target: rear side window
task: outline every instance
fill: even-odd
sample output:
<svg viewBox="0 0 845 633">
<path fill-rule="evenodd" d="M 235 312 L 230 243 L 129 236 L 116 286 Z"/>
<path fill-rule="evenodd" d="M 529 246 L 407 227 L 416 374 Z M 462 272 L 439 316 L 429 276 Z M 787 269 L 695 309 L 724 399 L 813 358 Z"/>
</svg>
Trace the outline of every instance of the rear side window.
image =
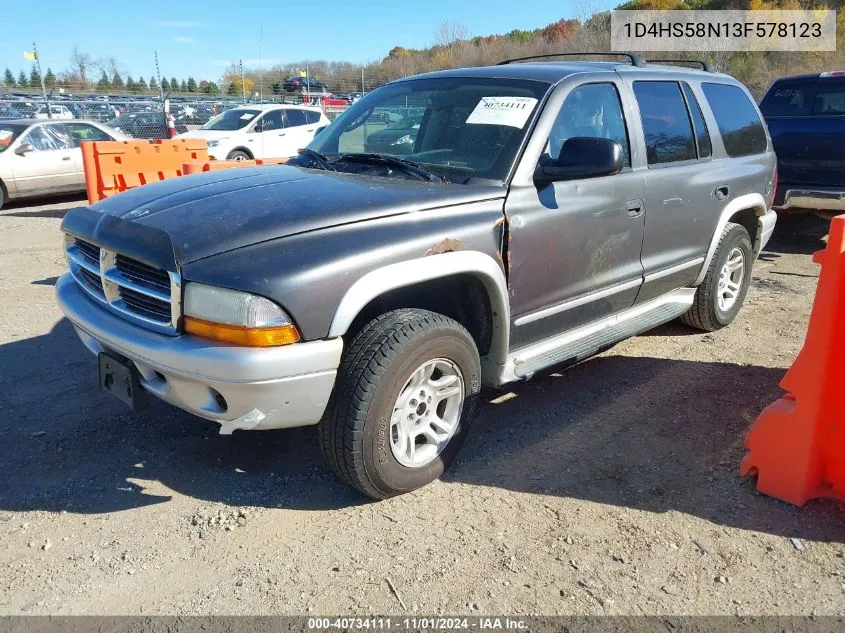
<svg viewBox="0 0 845 633">
<path fill-rule="evenodd" d="M 818 85 L 813 110 L 813 115 L 840 115 L 845 114 L 845 80 L 838 78 L 833 79 L 820 79 Z"/>
<path fill-rule="evenodd" d="M 691 160 L 696 160 L 696 148 L 692 127 L 685 102 L 678 83 L 666 81 L 636 81 L 633 87 L 639 106 L 645 137 L 648 164 L 652 165 Z"/>
<path fill-rule="evenodd" d="M 744 91 L 737 86 L 725 84 L 703 83 L 702 89 L 716 120 L 727 154 L 733 158 L 765 152 L 767 145 L 766 132 L 754 106 Z"/>
<path fill-rule="evenodd" d="M 305 112 L 306 120 L 308 124 L 318 123 L 320 120 L 320 113 L 311 110 L 307 110 L 303 112 Z"/>
<path fill-rule="evenodd" d="M 707 158 L 711 156 L 712 150 L 709 133 L 699 105 L 697 100 L 689 85 L 683 82 L 682 88 L 692 119 L 694 128 L 699 158 Z"/>
<path fill-rule="evenodd" d="M 765 96 L 760 106 L 764 116 L 805 116 L 811 113 L 816 93 L 816 81 L 778 81 L 770 89 Z"/>
<path fill-rule="evenodd" d="M 307 124 L 305 111 L 298 109 L 286 109 L 287 126 L 290 127 L 305 125 Z"/>
</svg>

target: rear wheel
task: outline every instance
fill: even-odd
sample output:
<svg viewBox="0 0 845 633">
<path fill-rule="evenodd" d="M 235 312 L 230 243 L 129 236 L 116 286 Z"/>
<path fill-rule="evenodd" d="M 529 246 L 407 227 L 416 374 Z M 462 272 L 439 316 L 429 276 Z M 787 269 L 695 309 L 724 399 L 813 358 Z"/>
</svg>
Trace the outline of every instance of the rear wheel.
<svg viewBox="0 0 845 633">
<path fill-rule="evenodd" d="M 251 160 L 251 158 L 246 152 L 239 150 L 234 150 L 227 155 L 227 160 L 231 160 L 240 161 Z"/>
<path fill-rule="evenodd" d="M 753 254 L 750 238 L 746 229 L 738 224 L 728 222 L 723 231 L 706 275 L 701 285 L 697 289 L 693 306 L 680 318 L 684 323 L 694 328 L 706 331 L 714 331 L 728 325 L 733 321 L 742 305 L 750 283 Z"/>
<path fill-rule="evenodd" d="M 455 321 L 437 313 L 415 309 L 401 309 L 384 314 L 370 322 L 355 336 L 342 361 L 332 399 L 319 427 L 321 448 L 328 464 L 345 482 L 368 496 L 379 499 L 414 490 L 439 477 L 453 460 L 465 438 L 474 415 L 480 388 L 480 363 L 475 343 L 465 328 Z"/>
</svg>

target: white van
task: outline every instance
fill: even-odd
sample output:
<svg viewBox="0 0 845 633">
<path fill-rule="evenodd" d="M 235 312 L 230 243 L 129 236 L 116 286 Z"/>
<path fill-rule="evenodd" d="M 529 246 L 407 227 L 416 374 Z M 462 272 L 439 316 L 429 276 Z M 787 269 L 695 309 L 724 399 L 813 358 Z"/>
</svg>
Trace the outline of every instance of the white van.
<svg viewBox="0 0 845 633">
<path fill-rule="evenodd" d="M 209 156 L 215 159 L 244 160 L 263 158 L 288 157 L 296 155 L 298 149 L 306 147 L 310 143 L 317 131 L 331 123 L 320 108 L 294 105 L 245 105 L 225 111 L 211 119 L 199 129 L 178 135 L 177 138 L 203 138 L 207 140 Z"/>
</svg>

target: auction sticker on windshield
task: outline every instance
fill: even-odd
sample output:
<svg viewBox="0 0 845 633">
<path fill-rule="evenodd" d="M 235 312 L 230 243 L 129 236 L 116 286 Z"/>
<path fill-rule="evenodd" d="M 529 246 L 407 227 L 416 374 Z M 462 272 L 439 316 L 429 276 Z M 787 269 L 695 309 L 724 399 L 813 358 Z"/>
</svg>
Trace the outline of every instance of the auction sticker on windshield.
<svg viewBox="0 0 845 633">
<path fill-rule="evenodd" d="M 466 124 L 473 124 L 502 125 L 518 128 L 522 128 L 536 105 L 538 99 L 529 97 L 483 97 L 467 119 Z"/>
</svg>

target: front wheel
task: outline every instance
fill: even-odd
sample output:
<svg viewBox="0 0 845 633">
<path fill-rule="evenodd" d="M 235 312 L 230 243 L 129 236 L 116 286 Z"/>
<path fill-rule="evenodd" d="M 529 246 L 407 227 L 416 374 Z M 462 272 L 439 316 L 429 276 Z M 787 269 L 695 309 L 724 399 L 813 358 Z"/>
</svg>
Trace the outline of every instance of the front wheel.
<svg viewBox="0 0 845 633">
<path fill-rule="evenodd" d="M 480 361 L 475 343 L 465 328 L 455 321 L 440 314 L 418 309 L 401 309 L 384 314 L 367 324 L 354 338 L 343 358 L 330 404 L 319 426 L 321 448 L 328 464 L 346 483 L 372 498 L 381 499 L 414 490 L 439 477 L 454 459 L 467 434 L 476 408 L 480 386 Z"/>
<path fill-rule="evenodd" d="M 694 303 L 680 319 L 687 325 L 705 331 L 714 331 L 730 324 L 736 316 L 746 296 L 750 282 L 753 259 L 753 253 L 749 234 L 743 226 L 729 222 L 724 228 L 706 275 L 696 292 Z"/>
</svg>

